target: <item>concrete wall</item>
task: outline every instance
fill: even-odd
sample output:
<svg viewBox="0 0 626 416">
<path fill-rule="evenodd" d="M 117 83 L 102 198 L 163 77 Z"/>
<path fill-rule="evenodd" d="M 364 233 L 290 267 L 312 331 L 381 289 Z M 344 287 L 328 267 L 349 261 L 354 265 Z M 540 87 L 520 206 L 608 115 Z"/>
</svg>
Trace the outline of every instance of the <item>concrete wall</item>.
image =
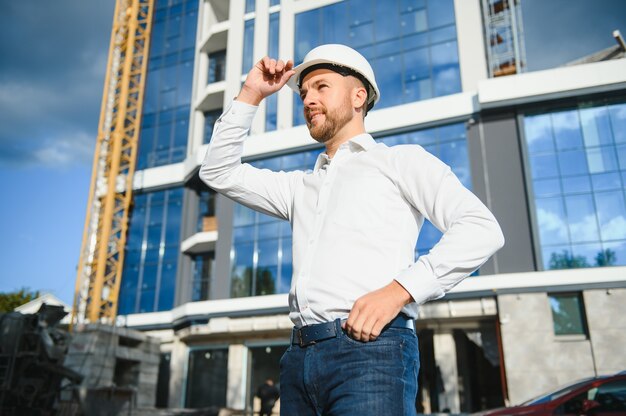
<svg viewBox="0 0 626 416">
<path fill-rule="evenodd" d="M 554 336 L 552 314 L 547 293 L 534 293 L 503 295 L 498 296 L 498 303 L 502 337 L 503 351 L 510 403 L 515 404 L 558 386 L 584 377 L 615 373 L 626 369 L 626 355 L 623 350 L 626 343 L 626 315 L 623 308 L 626 303 L 626 289 L 600 289 L 583 291 L 584 304 L 588 326 L 589 336 Z"/>
<path fill-rule="evenodd" d="M 510 404 L 517 404 L 567 382 L 594 375 L 594 368 L 590 341 L 583 338 L 576 339 L 572 338 L 555 339 L 552 315 L 547 293 L 527 293 L 523 294 L 499 295 L 498 300 L 504 359 Z"/>
<path fill-rule="evenodd" d="M 626 356 L 624 352 L 626 348 L 626 289 L 584 290 L 583 295 L 594 358 L 598 375 L 608 374 L 626 370 Z"/>
</svg>

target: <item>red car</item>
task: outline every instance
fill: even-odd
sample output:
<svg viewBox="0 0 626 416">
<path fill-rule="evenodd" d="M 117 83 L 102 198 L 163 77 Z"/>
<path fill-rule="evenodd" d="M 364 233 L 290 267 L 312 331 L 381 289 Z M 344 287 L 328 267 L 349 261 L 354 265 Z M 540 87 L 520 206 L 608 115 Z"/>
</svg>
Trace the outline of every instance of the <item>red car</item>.
<svg viewBox="0 0 626 416">
<path fill-rule="evenodd" d="M 578 381 L 559 388 L 552 392 L 545 394 L 516 406 L 496 409 L 476 413 L 472 415 L 481 416 L 502 416 L 506 415 L 517 416 L 521 415 L 544 416 L 552 415 L 575 416 L 587 415 L 592 416 L 626 416 L 626 370 L 615 375 L 589 378 Z"/>
</svg>

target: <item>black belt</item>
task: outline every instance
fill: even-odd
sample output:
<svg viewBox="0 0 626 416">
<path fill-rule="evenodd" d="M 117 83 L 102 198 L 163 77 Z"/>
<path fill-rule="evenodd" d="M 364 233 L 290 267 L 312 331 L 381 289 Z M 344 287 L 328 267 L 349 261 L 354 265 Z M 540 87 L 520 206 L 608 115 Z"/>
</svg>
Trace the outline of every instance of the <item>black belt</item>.
<svg viewBox="0 0 626 416">
<path fill-rule="evenodd" d="M 314 344 L 321 341 L 337 337 L 340 333 L 341 329 L 340 323 L 334 321 L 323 323 L 310 325 L 299 328 L 295 328 L 292 330 L 291 343 L 303 347 Z M 403 314 L 400 314 L 386 326 L 385 329 L 390 327 L 399 328 L 404 328 L 414 330 L 414 320 Z"/>
</svg>

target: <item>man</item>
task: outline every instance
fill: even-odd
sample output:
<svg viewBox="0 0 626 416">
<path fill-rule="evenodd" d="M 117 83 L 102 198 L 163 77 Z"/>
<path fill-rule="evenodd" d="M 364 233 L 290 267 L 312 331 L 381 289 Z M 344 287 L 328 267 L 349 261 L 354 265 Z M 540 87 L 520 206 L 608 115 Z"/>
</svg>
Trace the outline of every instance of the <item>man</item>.
<svg viewBox="0 0 626 416">
<path fill-rule="evenodd" d="M 210 187 L 236 201 L 270 215 L 290 221 L 293 232 L 293 275 L 289 297 L 290 317 L 294 324 L 292 344 L 281 360 L 281 415 L 414 415 L 419 365 L 417 341 L 413 326 L 419 304 L 440 297 L 486 261 L 505 241 L 495 218 L 475 196 L 463 187 L 448 167 L 417 145 L 388 147 L 375 141 L 365 132 L 364 117 L 380 97 L 373 70 L 366 59 L 353 49 L 342 45 L 322 45 L 309 52 L 300 66 L 265 57 L 251 69 L 239 94 L 217 122 L 210 146 L 199 174 Z M 305 119 L 311 136 L 325 146 L 325 152 L 320 154 L 312 172 L 274 172 L 254 168 L 240 161 L 244 141 L 258 105 L 265 98 L 287 84 L 299 94 L 303 102 Z M 429 254 L 414 260 L 414 250 L 419 232 L 425 218 L 445 233 Z"/>
<path fill-rule="evenodd" d="M 274 385 L 274 381 L 270 378 L 269 378 L 258 388 L 256 396 L 260 398 L 261 404 L 259 416 L 271 416 L 273 408 L 280 395 L 278 388 Z"/>
</svg>

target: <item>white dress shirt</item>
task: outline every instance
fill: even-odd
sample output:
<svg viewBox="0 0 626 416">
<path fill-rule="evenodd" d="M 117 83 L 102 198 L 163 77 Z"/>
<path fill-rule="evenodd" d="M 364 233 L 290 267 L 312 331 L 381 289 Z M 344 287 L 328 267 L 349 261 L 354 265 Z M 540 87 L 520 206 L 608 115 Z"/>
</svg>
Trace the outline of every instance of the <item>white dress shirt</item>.
<svg viewBox="0 0 626 416">
<path fill-rule="evenodd" d="M 267 214 L 290 221 L 293 233 L 293 274 L 289 296 L 290 318 L 297 327 L 346 318 L 357 299 L 396 280 L 410 293 L 415 302 L 404 307 L 403 312 L 415 319 L 419 303 L 439 298 L 480 266 L 504 244 L 504 237 L 495 218 L 482 202 L 462 185 L 449 167 L 418 145 L 401 145 L 390 147 L 376 141 L 368 134 L 361 134 L 342 144 L 332 159 L 323 153 L 319 155 L 313 171 L 274 172 L 241 163 L 243 144 L 258 107 L 234 101 L 217 121 L 210 145 L 199 173 L 202 180 L 215 190 L 244 205 Z M 425 217 L 445 234 L 427 255 L 422 255 L 415 262 L 415 245 Z"/>
</svg>

